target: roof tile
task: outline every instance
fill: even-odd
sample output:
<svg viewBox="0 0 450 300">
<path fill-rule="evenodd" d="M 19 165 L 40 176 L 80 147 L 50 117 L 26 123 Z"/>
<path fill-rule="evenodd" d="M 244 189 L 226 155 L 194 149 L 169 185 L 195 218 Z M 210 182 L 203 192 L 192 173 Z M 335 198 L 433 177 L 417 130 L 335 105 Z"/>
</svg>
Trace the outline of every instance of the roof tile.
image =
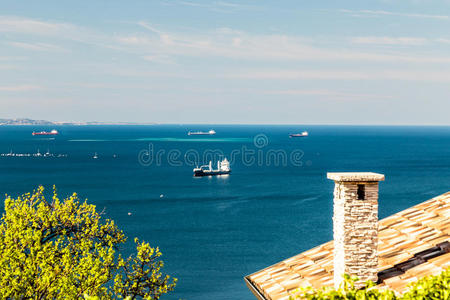
<svg viewBox="0 0 450 300">
<path fill-rule="evenodd" d="M 378 270 L 381 271 L 389 268 L 410 258 L 415 254 L 445 241 L 450 241 L 450 192 L 441 195 L 379 221 L 378 248 L 379 259 Z M 333 285 L 333 240 L 285 260 L 267 268 L 245 277 L 268 299 L 289 299 L 289 294 L 302 286 L 312 286 L 317 287 Z M 408 270 L 402 275 L 387 279 L 378 287 L 388 287 L 399 293 L 403 293 L 408 288 L 408 284 L 426 275 L 439 273 L 450 266 L 450 252 L 429 260 Z"/>
</svg>

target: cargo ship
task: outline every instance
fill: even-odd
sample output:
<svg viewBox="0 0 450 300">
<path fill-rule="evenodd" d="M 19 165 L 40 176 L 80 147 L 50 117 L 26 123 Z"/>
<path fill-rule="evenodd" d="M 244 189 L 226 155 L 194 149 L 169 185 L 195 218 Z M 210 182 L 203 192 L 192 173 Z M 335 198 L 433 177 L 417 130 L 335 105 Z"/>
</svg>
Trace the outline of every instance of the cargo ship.
<svg viewBox="0 0 450 300">
<path fill-rule="evenodd" d="M 225 175 L 231 173 L 231 170 L 229 161 L 225 158 L 224 160 L 220 161 L 217 162 L 217 169 L 213 169 L 212 167 L 212 163 L 210 160 L 209 165 L 204 165 L 193 169 L 194 175 L 195 177 L 206 176 Z"/>
<path fill-rule="evenodd" d="M 60 133 L 56 130 L 50 130 L 52 131 L 47 132 L 49 131 L 33 132 L 32 133 L 33 136 L 38 135 L 57 135 Z"/>
<path fill-rule="evenodd" d="M 307 137 L 309 135 L 307 131 L 304 131 L 300 133 L 289 134 L 290 139 L 291 138 L 300 137 Z"/>
<path fill-rule="evenodd" d="M 190 131 L 189 130 L 188 135 L 214 135 L 217 133 L 214 130 L 210 130 L 206 132 L 200 131 Z"/>
</svg>

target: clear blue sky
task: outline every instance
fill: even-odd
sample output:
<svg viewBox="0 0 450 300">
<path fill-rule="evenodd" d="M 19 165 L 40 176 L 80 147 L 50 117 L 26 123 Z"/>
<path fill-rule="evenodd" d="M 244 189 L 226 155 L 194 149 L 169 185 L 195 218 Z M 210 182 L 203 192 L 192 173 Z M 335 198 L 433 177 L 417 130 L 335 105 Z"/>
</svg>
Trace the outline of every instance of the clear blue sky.
<svg viewBox="0 0 450 300">
<path fill-rule="evenodd" d="M 425 124 L 450 125 L 450 1 L 388 1 L 245 1 L 155 0 L 133 1 L 2 1 L 0 15 L 0 118 L 25 117 L 58 121 L 121 121 L 166 123 L 315 124 Z"/>
</svg>

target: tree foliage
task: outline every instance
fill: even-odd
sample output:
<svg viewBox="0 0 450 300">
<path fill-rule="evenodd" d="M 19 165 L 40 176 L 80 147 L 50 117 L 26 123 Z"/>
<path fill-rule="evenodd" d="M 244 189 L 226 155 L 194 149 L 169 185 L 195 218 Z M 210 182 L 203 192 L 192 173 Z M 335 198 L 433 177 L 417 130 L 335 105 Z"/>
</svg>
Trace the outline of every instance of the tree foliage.
<svg viewBox="0 0 450 300">
<path fill-rule="evenodd" d="M 396 295 L 392 291 L 386 290 L 380 290 L 376 288 L 374 283 L 369 281 L 364 289 L 356 289 L 354 284 L 358 279 L 355 277 L 351 277 L 345 273 L 344 279 L 340 286 L 337 290 L 333 288 L 329 287 L 325 287 L 321 289 L 314 289 L 311 287 L 301 288 L 295 296 L 290 299 L 299 299 L 318 300 L 325 299 L 342 300 L 346 299 L 353 300 L 373 300 L 378 299 L 387 300 L 396 299 Z"/>
<path fill-rule="evenodd" d="M 423 278 L 419 280 L 415 283 L 411 285 L 409 290 L 403 295 L 402 299 L 409 300 L 416 299 L 420 300 L 431 299 L 450 299 L 450 267 L 439 275 L 435 276 L 428 276 Z"/>
<path fill-rule="evenodd" d="M 378 289 L 375 283 L 369 281 L 364 288 L 356 289 L 354 283 L 359 279 L 356 277 L 351 277 L 348 275 L 344 275 L 344 280 L 338 289 L 327 287 L 320 289 L 314 289 L 311 287 L 302 288 L 295 293 L 296 294 L 289 299 L 328 300 L 373 300 L 377 299 L 384 300 L 450 300 L 450 268 L 436 276 L 428 276 L 423 278 L 416 282 L 410 284 L 408 290 L 403 295 L 399 295 L 386 288 Z"/>
<path fill-rule="evenodd" d="M 137 254 L 126 259 L 121 258 L 118 247 L 126 242 L 126 237 L 112 220 L 101 218 L 102 213 L 97 212 L 95 206 L 80 201 L 76 193 L 61 201 L 54 190 L 52 201 L 46 201 L 43 187 L 39 187 L 35 192 L 26 194 L 16 199 L 9 197 L 5 198 L 5 211 L 0 222 L 0 298 L 41 299 L 67 299 L 88 297 L 104 299 L 121 298 L 133 299 L 140 297 L 147 299 L 158 299 L 163 294 L 173 290 L 177 280 L 161 273 L 163 263 L 160 259 L 161 253 L 158 248 L 153 248 L 147 243 L 135 240 Z"/>
</svg>

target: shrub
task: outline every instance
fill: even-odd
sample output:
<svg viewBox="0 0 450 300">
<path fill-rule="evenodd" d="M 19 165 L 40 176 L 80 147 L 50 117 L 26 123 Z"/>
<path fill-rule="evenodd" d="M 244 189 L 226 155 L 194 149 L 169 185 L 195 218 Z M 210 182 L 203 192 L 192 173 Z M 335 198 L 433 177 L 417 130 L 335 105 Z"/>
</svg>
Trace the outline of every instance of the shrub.
<svg viewBox="0 0 450 300">
<path fill-rule="evenodd" d="M 402 295 L 398 295 L 386 288 L 377 288 L 375 283 L 369 281 L 364 288 L 356 289 L 354 283 L 359 279 L 356 277 L 351 277 L 348 275 L 344 275 L 344 280 L 341 285 L 337 290 L 330 287 L 325 287 L 321 289 L 315 289 L 311 287 L 301 288 L 289 299 L 305 299 L 314 300 L 329 299 L 338 300 L 342 299 L 355 300 L 369 300 L 373 299 L 388 300 L 410 300 L 414 299 L 423 300 L 436 300 L 441 299 L 446 300 L 450 300 L 450 268 L 435 276 L 428 276 L 421 279 L 416 282 L 410 284 L 408 290 Z"/>
</svg>

